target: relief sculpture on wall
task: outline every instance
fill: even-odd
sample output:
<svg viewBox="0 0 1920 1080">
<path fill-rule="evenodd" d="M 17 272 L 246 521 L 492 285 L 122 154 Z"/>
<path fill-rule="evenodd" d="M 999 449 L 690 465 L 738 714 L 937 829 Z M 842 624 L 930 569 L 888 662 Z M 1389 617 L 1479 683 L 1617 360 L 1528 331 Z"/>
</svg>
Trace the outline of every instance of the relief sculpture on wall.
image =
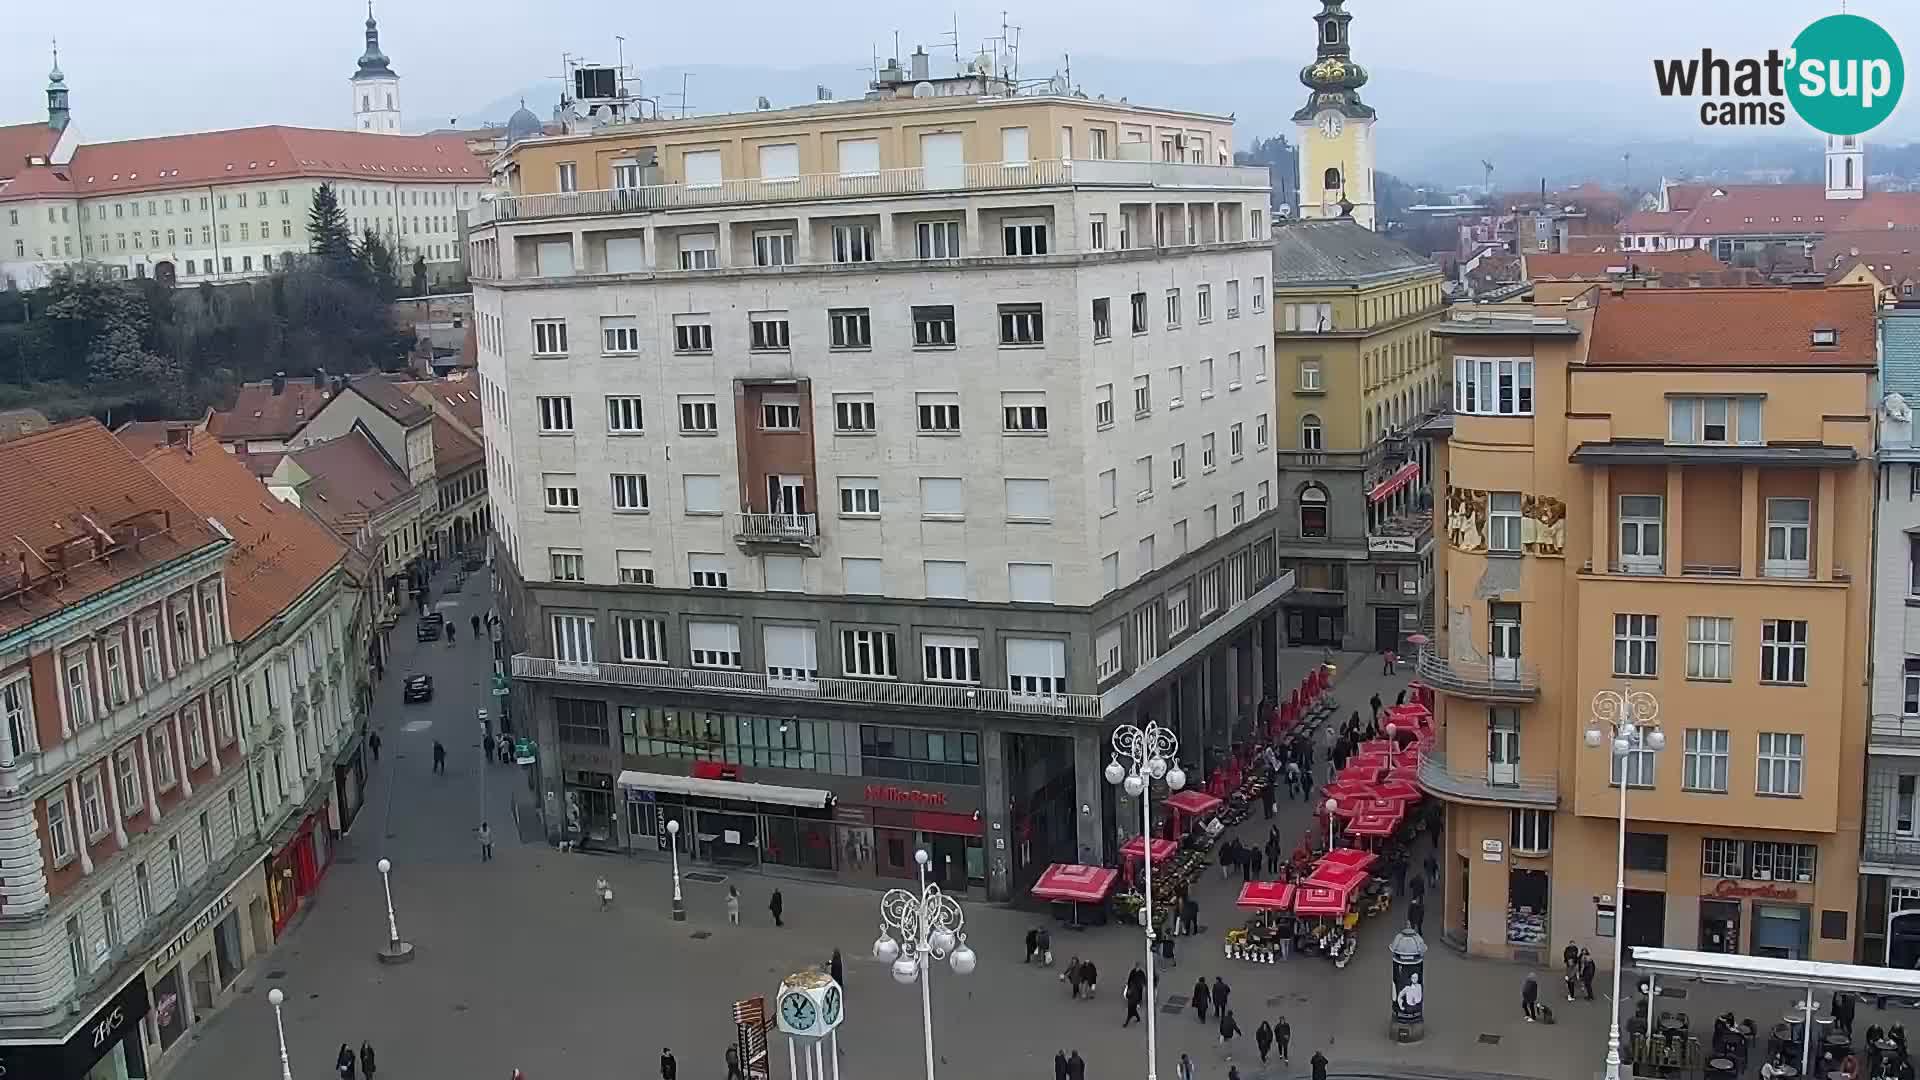
<svg viewBox="0 0 1920 1080">
<path fill-rule="evenodd" d="M 1530 554 L 1559 557 L 1564 555 L 1566 509 L 1563 501 L 1555 497 L 1529 494 L 1522 497 L 1522 541 L 1524 550 Z"/>
<path fill-rule="evenodd" d="M 1457 550 L 1472 553 L 1484 552 L 1485 548 L 1488 502 L 1488 494 L 1485 490 L 1468 489 L 1449 486 L 1447 490 L 1446 517 L 1447 538 L 1450 545 Z"/>
</svg>

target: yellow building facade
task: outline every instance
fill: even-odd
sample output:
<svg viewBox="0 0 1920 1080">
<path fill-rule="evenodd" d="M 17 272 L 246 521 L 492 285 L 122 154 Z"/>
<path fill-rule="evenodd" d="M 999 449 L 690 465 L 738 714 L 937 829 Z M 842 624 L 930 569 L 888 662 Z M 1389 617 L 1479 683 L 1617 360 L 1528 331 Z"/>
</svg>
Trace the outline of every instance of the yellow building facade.
<svg viewBox="0 0 1920 1080">
<path fill-rule="evenodd" d="M 1436 327 L 1452 371 L 1455 417 L 1437 452 L 1436 639 L 1418 660 L 1418 676 L 1436 688 L 1440 746 L 1421 765 L 1421 785 L 1446 805 L 1442 911 L 1445 936 L 1474 953 L 1540 961 L 1571 941 L 1609 956 L 1613 941 L 1840 962 L 1851 961 L 1865 747 L 1867 586 L 1873 499 L 1871 393 L 1875 360 L 1873 292 L 1869 288 L 1625 290 L 1596 286 L 1562 305 L 1479 311 Z M 1618 756 L 1583 739 L 1605 692 L 1648 692 L 1666 745 Z M 1615 890 L 1619 779 L 1628 781 L 1625 892 Z"/>
</svg>

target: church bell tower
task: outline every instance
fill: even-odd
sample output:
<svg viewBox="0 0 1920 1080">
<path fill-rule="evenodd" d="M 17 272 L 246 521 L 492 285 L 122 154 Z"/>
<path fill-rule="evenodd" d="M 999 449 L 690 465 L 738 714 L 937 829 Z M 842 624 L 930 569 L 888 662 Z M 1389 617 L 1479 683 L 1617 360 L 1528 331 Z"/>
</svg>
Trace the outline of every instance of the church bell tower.
<svg viewBox="0 0 1920 1080">
<path fill-rule="evenodd" d="M 402 128 L 399 93 L 399 76 L 391 68 L 389 59 L 380 48 L 378 26 L 369 0 L 365 31 L 365 49 L 350 80 L 353 102 L 354 129 L 361 131 L 398 134 Z"/>
<path fill-rule="evenodd" d="M 1352 60 L 1349 32 L 1352 15 L 1344 10 L 1344 0 L 1322 0 L 1322 11 L 1314 16 L 1317 43 L 1315 60 L 1300 71 L 1300 80 L 1310 90 L 1305 104 L 1294 113 L 1299 167 L 1297 216 L 1303 218 L 1334 218 L 1346 215 L 1369 229 L 1375 228 L 1374 161 L 1372 127 L 1377 113 L 1361 101 L 1358 91 L 1369 79 L 1364 69 Z"/>
</svg>

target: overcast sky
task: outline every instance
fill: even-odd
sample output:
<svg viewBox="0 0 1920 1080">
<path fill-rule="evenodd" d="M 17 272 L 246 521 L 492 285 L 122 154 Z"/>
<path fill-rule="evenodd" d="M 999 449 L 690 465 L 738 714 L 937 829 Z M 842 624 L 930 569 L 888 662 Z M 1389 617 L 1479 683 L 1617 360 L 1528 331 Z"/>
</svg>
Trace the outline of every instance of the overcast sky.
<svg viewBox="0 0 1920 1080">
<path fill-rule="evenodd" d="M 89 141 L 264 123 L 341 126 L 351 123 L 348 78 L 362 49 L 364 5 L 347 0 L 106 0 L 53 4 L 15 0 L 0 42 L 0 118 L 10 122 L 42 118 L 50 41 L 57 35 L 77 122 Z M 626 34 L 626 59 L 633 67 L 668 68 L 681 64 L 740 64 L 773 68 L 845 64 L 847 89 L 859 85 L 873 45 L 888 55 L 896 29 L 906 52 L 914 42 L 936 43 L 951 27 L 945 15 L 901 23 L 918 5 L 862 0 L 804 3 L 740 0 L 710 4 L 657 4 L 607 0 L 531 5 L 521 0 L 378 0 L 382 44 L 401 76 L 407 125 L 416 129 L 438 125 L 470 110 L 558 74 L 565 51 L 612 61 L 615 34 Z M 1649 61 L 1653 56 L 1686 55 L 1705 45 L 1738 56 L 1784 46 L 1813 17 L 1839 9 L 1838 0 L 1617 0 L 1575 5 L 1524 4 L 1505 0 L 1349 0 L 1357 58 L 1370 67 L 1474 77 L 1492 84 L 1571 79 L 1617 86 L 1622 117 L 1656 105 Z M 1046 0 L 1007 10 L 1007 20 L 1020 25 L 1025 57 L 1050 69 L 1060 53 L 1196 62 L 1272 57 L 1279 84 L 1244 87 L 1245 95 L 1299 95 L 1292 73 L 1312 51 L 1313 0 L 1226 4 L 1132 0 Z M 1876 19 L 1906 47 L 1910 64 L 1920 58 L 1920 4 L 1912 0 L 1851 0 L 1850 11 Z M 1001 3 L 960 2 L 954 10 L 967 51 L 1000 32 Z M 1551 127 L 1551 102 L 1510 100 L 1490 92 L 1488 111 L 1541 111 L 1513 125 L 1517 132 Z M 1914 131 L 1917 89 L 1907 96 L 1892 130 Z"/>
</svg>

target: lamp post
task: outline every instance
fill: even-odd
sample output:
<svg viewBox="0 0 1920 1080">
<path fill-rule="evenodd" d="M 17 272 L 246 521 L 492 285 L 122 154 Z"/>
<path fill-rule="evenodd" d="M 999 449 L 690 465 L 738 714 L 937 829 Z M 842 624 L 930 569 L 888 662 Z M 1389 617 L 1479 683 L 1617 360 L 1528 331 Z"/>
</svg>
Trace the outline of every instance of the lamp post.
<svg viewBox="0 0 1920 1080">
<path fill-rule="evenodd" d="M 1337 813 L 1339 806 L 1338 800 L 1333 797 L 1329 797 L 1324 804 L 1329 823 L 1329 831 L 1328 852 L 1331 853 L 1334 849 L 1337 824 Z"/>
<path fill-rule="evenodd" d="M 1607 743 L 1611 761 L 1619 764 L 1618 786 L 1619 790 L 1615 906 L 1613 937 L 1612 1007 L 1606 1061 L 1606 1080 L 1621 1080 L 1622 1070 L 1620 1021 L 1622 968 L 1624 962 L 1620 918 L 1624 904 L 1624 864 L 1627 829 L 1627 796 L 1630 778 L 1628 755 L 1638 750 L 1657 752 L 1665 746 L 1665 735 L 1656 724 L 1660 703 L 1649 691 L 1628 687 L 1618 690 L 1601 690 L 1594 695 L 1591 705 L 1592 720 L 1585 732 L 1585 743 L 1592 749 Z"/>
<path fill-rule="evenodd" d="M 477 713 L 482 761 L 479 773 L 479 820 L 483 823 L 488 820 L 486 797 L 486 779 L 492 756 L 488 749 L 490 733 L 488 710 L 480 708 Z"/>
<path fill-rule="evenodd" d="M 677 853 L 677 838 L 681 827 L 678 818 L 667 821 L 667 827 L 672 864 L 673 885 L 671 911 L 672 921 L 685 921 L 686 915 L 683 899 Z"/>
<path fill-rule="evenodd" d="M 281 988 L 275 987 L 268 993 L 268 999 L 273 1009 L 277 1029 L 282 1080 L 292 1080 L 281 1009 L 285 996 Z"/>
<path fill-rule="evenodd" d="M 377 862 L 377 868 L 382 877 L 387 909 L 388 927 L 387 943 L 377 955 L 380 963 L 393 964 L 409 962 L 413 957 L 414 945 L 401 939 L 398 933 L 391 893 L 390 883 L 391 861 L 383 857 Z"/>
<path fill-rule="evenodd" d="M 918 894 L 904 889 L 889 889 L 881 899 L 881 931 L 873 946 L 873 958 L 889 965 L 894 980 L 902 985 L 920 982 L 926 1071 L 927 1080 L 934 1080 L 934 1049 L 930 994 L 930 973 L 932 961 L 946 959 L 956 974 L 969 975 L 978 962 L 962 931 L 964 916 L 959 904 L 927 879 L 928 851 L 922 847 L 914 852 L 921 886 Z"/>
<path fill-rule="evenodd" d="M 1120 726 L 1112 734 L 1113 757 L 1103 773 L 1107 781 L 1140 801 L 1142 826 L 1143 902 L 1141 917 L 1147 954 L 1146 973 L 1147 1080 L 1157 1080 L 1157 1034 L 1155 1016 L 1155 970 L 1154 955 L 1155 929 L 1152 916 L 1151 787 L 1155 780 L 1164 780 L 1170 792 L 1184 788 L 1186 775 L 1176 762 L 1178 743 L 1175 733 L 1149 720 L 1144 726 Z"/>
</svg>

